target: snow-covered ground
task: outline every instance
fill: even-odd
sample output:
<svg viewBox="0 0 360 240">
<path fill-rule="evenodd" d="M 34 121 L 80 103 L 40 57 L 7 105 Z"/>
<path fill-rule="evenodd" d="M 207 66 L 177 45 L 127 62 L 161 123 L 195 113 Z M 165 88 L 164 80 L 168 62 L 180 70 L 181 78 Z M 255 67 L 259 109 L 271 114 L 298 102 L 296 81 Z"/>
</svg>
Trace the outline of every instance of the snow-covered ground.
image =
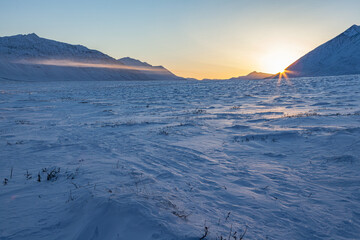
<svg viewBox="0 0 360 240">
<path fill-rule="evenodd" d="M 357 239 L 360 234 L 360 76 L 293 79 L 289 85 L 285 81 L 278 85 L 276 80 L 243 81 L 173 82 L 15 82 L 2 80 L 0 86 L 0 239 L 199 239 L 207 234 L 206 239 L 244 239 Z"/>
</svg>

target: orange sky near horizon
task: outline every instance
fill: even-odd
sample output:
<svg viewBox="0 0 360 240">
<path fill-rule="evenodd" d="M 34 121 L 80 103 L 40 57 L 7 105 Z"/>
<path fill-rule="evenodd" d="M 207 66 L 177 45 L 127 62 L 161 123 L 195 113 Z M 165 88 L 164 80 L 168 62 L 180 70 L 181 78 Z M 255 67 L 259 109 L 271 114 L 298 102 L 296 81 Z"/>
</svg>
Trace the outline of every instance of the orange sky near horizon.
<svg viewBox="0 0 360 240">
<path fill-rule="evenodd" d="M 234 58 L 222 59 L 220 63 L 214 62 L 211 64 L 207 62 L 200 62 L 193 65 L 197 67 L 192 68 L 188 66 L 184 66 L 183 69 L 180 69 L 181 63 L 175 64 L 174 68 L 169 67 L 171 71 L 180 76 L 187 77 L 191 77 L 199 79 L 209 78 L 210 79 L 226 79 L 239 76 L 243 76 L 255 71 L 273 74 L 281 72 L 287 67 L 312 49 L 311 48 L 307 49 L 303 46 L 293 46 L 289 44 L 273 44 L 269 43 L 269 46 L 260 51 L 256 51 L 256 56 L 247 55 L 242 58 L 236 57 Z M 198 66 L 200 65 L 203 69 L 207 69 L 203 72 L 199 72 Z"/>
</svg>

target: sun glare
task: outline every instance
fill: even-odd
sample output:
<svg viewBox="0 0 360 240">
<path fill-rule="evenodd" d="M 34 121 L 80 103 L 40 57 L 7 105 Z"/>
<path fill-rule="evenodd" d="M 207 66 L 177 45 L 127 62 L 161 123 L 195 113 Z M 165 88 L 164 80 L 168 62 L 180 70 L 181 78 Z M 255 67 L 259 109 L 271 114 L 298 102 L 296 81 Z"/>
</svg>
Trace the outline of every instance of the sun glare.
<svg viewBox="0 0 360 240">
<path fill-rule="evenodd" d="M 276 48 L 278 49 L 273 49 L 267 53 L 265 53 L 261 59 L 262 70 L 263 72 L 274 73 L 284 73 L 285 69 L 293 62 L 299 57 L 297 53 L 291 49 L 287 48 Z"/>
<path fill-rule="evenodd" d="M 278 59 L 275 57 L 273 57 L 267 64 L 267 72 L 274 73 L 280 73 L 284 72 L 285 68 L 290 64 L 288 62 L 283 60 L 284 59 Z"/>
<path fill-rule="evenodd" d="M 295 72 L 288 70 L 283 70 L 283 71 L 278 73 L 278 80 L 277 84 L 279 85 L 281 84 L 283 80 L 289 85 L 292 85 L 292 83 L 290 79 L 289 78 L 288 74 L 294 74 Z"/>
</svg>

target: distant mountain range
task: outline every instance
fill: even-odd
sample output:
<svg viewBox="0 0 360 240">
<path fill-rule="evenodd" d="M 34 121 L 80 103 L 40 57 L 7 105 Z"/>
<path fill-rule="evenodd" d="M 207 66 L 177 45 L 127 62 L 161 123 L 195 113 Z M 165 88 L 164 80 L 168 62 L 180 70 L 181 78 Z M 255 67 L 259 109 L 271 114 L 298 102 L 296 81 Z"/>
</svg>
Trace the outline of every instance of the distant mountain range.
<svg viewBox="0 0 360 240">
<path fill-rule="evenodd" d="M 245 76 L 242 76 L 230 78 L 230 80 L 254 80 L 267 78 L 273 76 L 273 74 L 258 72 L 254 71 Z"/>
<path fill-rule="evenodd" d="M 299 59 L 286 68 L 286 74 L 290 77 L 304 77 L 327 76 L 347 75 L 356 74 L 360 74 L 360 26 L 354 25 L 341 34 L 329 41 L 316 48 Z"/>
<path fill-rule="evenodd" d="M 241 76 L 235 77 L 228 79 L 202 79 L 205 80 L 257 80 L 267 78 L 273 77 L 275 75 L 273 74 L 265 73 L 253 71 L 254 72 L 252 72 L 245 76 Z"/>
<path fill-rule="evenodd" d="M 89 49 L 80 45 L 73 45 L 43 38 L 33 34 L 11 36 L 9 37 L 0 37 L 0 78 L 16 80 L 44 80 L 48 81 L 65 80 L 185 80 L 175 75 L 162 66 L 153 66 L 147 63 L 127 57 L 123 58 L 117 60 L 99 51 Z"/>
<path fill-rule="evenodd" d="M 65 80 L 185 80 L 197 80 L 195 79 L 178 77 L 162 66 L 153 66 L 147 63 L 131 58 L 127 57 L 119 59 L 115 59 L 97 50 L 92 50 L 80 45 L 73 45 L 39 37 L 34 33 L 32 34 L 11 36 L 9 37 L 0 37 L 0 78 L 18 80 L 44 80 L 48 81 Z M 302 57 L 286 68 L 286 73 L 288 77 L 305 77 L 328 76 L 360 74 L 360 26 L 354 25 L 343 33 L 318 47 Z M 281 74 L 276 75 L 258 72 L 253 72 L 245 76 L 230 78 L 230 80 L 251 80 L 269 78 L 277 78 Z"/>
</svg>

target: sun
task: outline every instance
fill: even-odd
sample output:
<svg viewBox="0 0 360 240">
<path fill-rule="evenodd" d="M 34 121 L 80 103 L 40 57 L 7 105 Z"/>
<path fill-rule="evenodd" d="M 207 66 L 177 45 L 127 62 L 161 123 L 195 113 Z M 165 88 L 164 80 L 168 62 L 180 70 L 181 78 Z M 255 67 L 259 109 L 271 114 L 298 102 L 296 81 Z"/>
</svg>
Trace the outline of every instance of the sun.
<svg viewBox="0 0 360 240">
<path fill-rule="evenodd" d="M 298 58 L 298 53 L 297 55 L 296 51 L 292 51 L 292 49 L 286 48 L 278 48 L 274 49 L 271 49 L 260 58 L 260 62 L 263 73 L 264 72 L 277 74 L 275 73 L 284 73 L 285 69 Z"/>
<path fill-rule="evenodd" d="M 267 63 L 267 67 L 266 65 L 267 72 L 274 73 L 280 73 L 284 72 L 287 66 L 290 65 L 287 59 L 286 59 L 282 56 L 272 56 L 274 57 L 270 57 L 268 62 Z"/>
</svg>

